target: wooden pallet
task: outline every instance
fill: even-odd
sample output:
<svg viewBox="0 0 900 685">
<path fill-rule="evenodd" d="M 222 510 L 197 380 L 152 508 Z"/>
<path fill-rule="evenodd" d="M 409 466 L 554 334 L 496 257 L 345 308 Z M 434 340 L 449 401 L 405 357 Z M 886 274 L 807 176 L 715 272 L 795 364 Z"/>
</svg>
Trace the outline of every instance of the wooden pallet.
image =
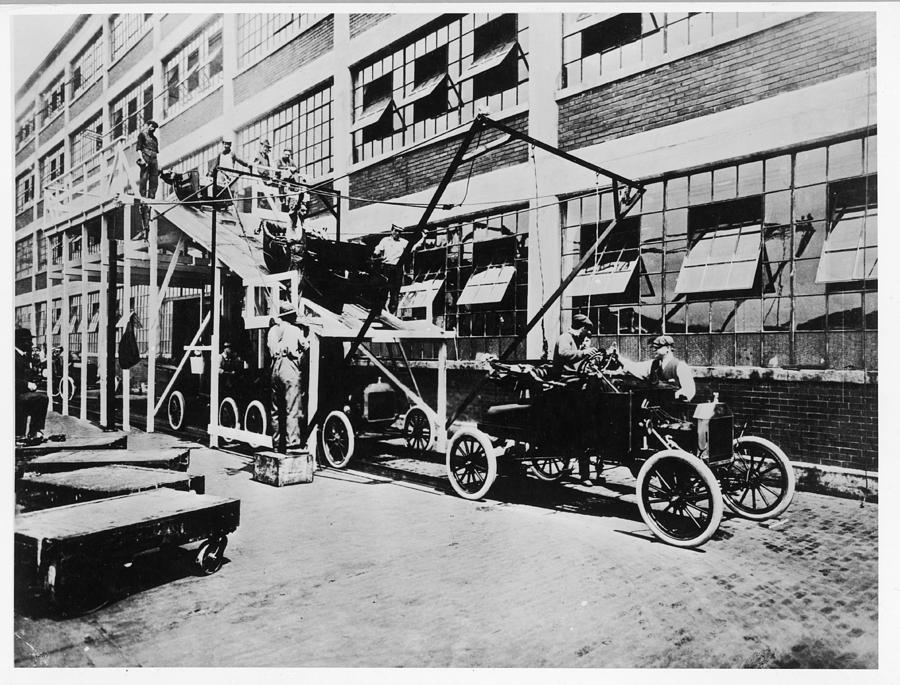
<svg viewBox="0 0 900 685">
<path fill-rule="evenodd" d="M 190 449 L 175 448 L 158 450 L 147 449 L 143 450 L 114 449 L 86 450 L 64 450 L 30 459 L 24 466 L 24 470 L 29 472 L 48 473 L 81 469 L 114 464 L 173 470 L 183 472 L 187 471 L 190 460 Z"/>
</svg>

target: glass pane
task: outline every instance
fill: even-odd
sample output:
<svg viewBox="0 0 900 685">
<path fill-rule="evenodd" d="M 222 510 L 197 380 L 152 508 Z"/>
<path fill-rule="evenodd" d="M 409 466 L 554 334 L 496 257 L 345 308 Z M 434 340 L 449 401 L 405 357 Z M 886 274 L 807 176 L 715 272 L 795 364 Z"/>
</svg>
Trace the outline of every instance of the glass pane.
<svg viewBox="0 0 900 685">
<path fill-rule="evenodd" d="M 867 138 L 864 145 L 865 161 L 866 173 L 873 173 L 877 172 L 877 135 Z"/>
<path fill-rule="evenodd" d="M 865 248 L 863 256 L 863 273 L 862 277 L 866 279 L 878 279 L 877 266 L 877 248 Z"/>
<path fill-rule="evenodd" d="M 703 275 L 702 286 L 703 291 L 713 291 L 734 289 L 740 285 L 734 281 L 733 265 L 727 262 L 719 264 L 708 264 Z"/>
<path fill-rule="evenodd" d="M 711 313 L 711 328 L 712 332 L 730 332 L 734 331 L 735 321 L 735 301 L 722 300 L 712 302 Z"/>
<path fill-rule="evenodd" d="M 795 364 L 801 367 L 824 367 L 825 363 L 825 333 L 797 333 L 795 336 Z"/>
<path fill-rule="evenodd" d="M 653 183 L 646 186 L 646 191 L 642 198 L 641 213 L 656 212 L 662 210 L 663 200 L 663 183 Z"/>
<path fill-rule="evenodd" d="M 669 179 L 666 183 L 666 196 L 665 200 L 667 209 L 682 207 L 688 205 L 688 186 L 687 177 Z"/>
<path fill-rule="evenodd" d="M 689 181 L 689 199 L 691 204 L 705 203 L 711 201 L 711 185 L 712 183 L 711 172 L 700 172 L 702 173 L 692 174 Z"/>
<path fill-rule="evenodd" d="M 826 185 L 822 184 L 794 190 L 794 215 L 795 219 L 801 219 L 820 220 L 827 217 Z"/>
<path fill-rule="evenodd" d="M 662 229 L 663 217 L 662 213 L 644 214 L 640 219 L 640 238 L 641 242 L 645 242 L 662 238 Z"/>
<path fill-rule="evenodd" d="M 756 332 L 760 330 L 761 326 L 761 304 L 759 299 L 754 298 L 738 302 L 736 309 L 735 316 L 735 330 L 738 332 Z"/>
<path fill-rule="evenodd" d="M 657 245 L 653 246 L 646 246 L 646 245 L 641 248 L 641 255 L 645 271 L 649 273 L 654 273 L 662 270 L 662 251 L 661 246 Z"/>
<path fill-rule="evenodd" d="M 684 333 L 685 325 L 686 308 L 684 304 L 676 304 L 667 306 L 665 321 L 665 329 L 667 333 Z"/>
<path fill-rule="evenodd" d="M 832 229 L 828 238 L 828 250 L 832 250 L 854 249 L 861 244 L 861 240 L 863 237 L 865 221 L 863 215 L 858 215 L 853 217 L 840 220 Z"/>
<path fill-rule="evenodd" d="M 857 255 L 856 250 L 851 251 L 837 252 L 830 252 L 822 255 L 816 280 L 824 283 L 849 281 L 854 279 L 854 267 L 856 263 Z"/>
<path fill-rule="evenodd" d="M 826 148 L 817 148 L 815 149 L 797 153 L 795 163 L 795 186 L 800 186 L 823 182 L 826 177 Z"/>
<path fill-rule="evenodd" d="M 709 331 L 709 320 L 710 302 L 693 302 L 688 305 L 687 323 L 688 332 L 705 333 Z"/>
<path fill-rule="evenodd" d="M 828 148 L 828 180 L 852 176 L 857 176 L 863 174 L 862 161 L 862 141 L 858 139 L 833 145 Z"/>
<path fill-rule="evenodd" d="M 782 156 L 765 160 L 765 188 L 766 192 L 785 189 L 789 188 L 791 184 L 791 167 L 789 154 Z"/>
<path fill-rule="evenodd" d="M 866 329 L 873 330 L 878 328 L 878 312 L 877 293 L 874 292 L 864 293 L 864 324 Z"/>
<path fill-rule="evenodd" d="M 778 368 L 790 364 L 790 335 L 787 333 L 771 333 L 762 336 L 762 363 L 769 368 Z"/>
<path fill-rule="evenodd" d="M 732 199 L 736 196 L 737 188 L 737 167 L 727 167 L 722 169 L 718 169 L 713 172 L 713 201 Z"/>
<path fill-rule="evenodd" d="M 769 331 L 778 330 L 789 330 L 790 324 L 790 314 L 791 302 L 790 298 L 786 297 L 780 298 L 776 297 L 774 298 L 764 298 L 763 303 L 763 330 Z"/>
<path fill-rule="evenodd" d="M 838 293 L 828 295 L 828 317 L 827 326 L 829 330 L 840 329 L 849 329 L 856 330 L 862 328 L 862 293 Z"/>
<path fill-rule="evenodd" d="M 676 293 L 692 293 L 700 291 L 705 270 L 705 266 L 685 266 L 680 273 L 676 285 Z"/>
<path fill-rule="evenodd" d="M 791 220 L 791 198 L 790 191 L 781 191 L 783 192 L 769 193 L 764 196 L 764 219 L 767 224 L 789 224 Z"/>
<path fill-rule="evenodd" d="M 871 214 L 871 213 L 866 216 L 865 227 L 865 245 L 868 247 L 872 247 L 877 246 L 878 242 L 877 235 L 877 229 L 878 219 L 877 214 Z"/>
<path fill-rule="evenodd" d="M 790 228 L 787 226 L 772 226 L 766 228 L 764 232 L 764 245 L 766 257 L 773 262 L 789 259 L 790 255 Z"/>
<path fill-rule="evenodd" d="M 794 305 L 795 327 L 797 331 L 808 330 L 825 330 L 825 322 L 826 304 L 824 295 L 815 295 L 817 296 L 799 297 L 794 298 Z"/>
<path fill-rule="evenodd" d="M 686 262 L 693 265 L 704 264 L 710 260 L 713 244 L 718 242 L 713 232 L 705 235 L 691 247 Z"/>
<path fill-rule="evenodd" d="M 744 196 L 758 194 L 763 191 L 763 161 L 759 161 L 741 165 L 738 167 L 738 196 Z"/>
<path fill-rule="evenodd" d="M 684 209 L 670 210 L 665 212 L 665 234 L 667 238 L 675 236 L 682 236 L 687 233 L 688 223 L 688 209 Z"/>
</svg>

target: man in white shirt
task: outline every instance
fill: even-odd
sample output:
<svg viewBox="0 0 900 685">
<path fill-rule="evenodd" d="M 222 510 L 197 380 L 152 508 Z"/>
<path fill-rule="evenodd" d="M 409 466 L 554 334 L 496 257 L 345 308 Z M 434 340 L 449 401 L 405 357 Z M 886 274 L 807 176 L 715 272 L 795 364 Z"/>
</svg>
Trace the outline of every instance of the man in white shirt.
<svg viewBox="0 0 900 685">
<path fill-rule="evenodd" d="M 396 314 L 399 301 L 399 294 L 402 282 L 402 267 L 401 260 L 408 244 L 407 240 L 401 237 L 402 229 L 396 225 L 392 225 L 390 235 L 385 237 L 377 245 L 373 255 L 376 262 L 380 264 L 381 272 L 386 279 L 389 291 L 388 302 L 388 309 L 392 314 Z M 416 250 L 424 241 L 425 237 L 424 232 L 421 239 L 411 248 L 410 252 Z"/>
<path fill-rule="evenodd" d="M 655 351 L 655 355 L 653 359 L 640 362 L 636 362 L 623 357 L 619 358 L 623 369 L 632 376 L 654 383 L 663 383 L 673 388 L 675 398 L 690 401 L 696 394 L 695 382 L 690 368 L 686 362 L 675 357 L 673 352 L 674 340 L 670 335 L 659 335 L 650 342 Z"/>
<path fill-rule="evenodd" d="M 232 151 L 232 141 L 226 137 L 223 141 L 223 149 L 217 156 L 213 164 L 213 168 L 219 167 L 218 184 L 220 190 L 216 193 L 216 197 L 227 199 L 231 199 L 232 195 L 231 191 L 231 187 L 238 178 L 235 174 L 228 174 L 227 170 L 236 169 L 239 164 L 249 171 L 253 168 Z"/>
<path fill-rule="evenodd" d="M 271 361 L 271 409 L 273 432 L 273 449 L 282 453 L 292 449 L 304 448 L 306 425 L 304 409 L 304 369 L 310 343 L 305 333 L 295 325 L 297 311 L 292 308 L 283 309 L 279 317 L 272 319 L 272 324 L 267 335 L 267 346 Z"/>
</svg>

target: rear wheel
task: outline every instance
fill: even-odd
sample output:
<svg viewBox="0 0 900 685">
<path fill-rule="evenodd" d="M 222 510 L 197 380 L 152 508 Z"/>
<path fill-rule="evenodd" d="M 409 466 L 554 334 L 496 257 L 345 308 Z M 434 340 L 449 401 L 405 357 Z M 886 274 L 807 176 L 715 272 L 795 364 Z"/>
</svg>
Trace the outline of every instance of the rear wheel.
<svg viewBox="0 0 900 685">
<path fill-rule="evenodd" d="M 547 482 L 557 482 L 566 476 L 571 472 L 571 460 L 567 458 L 532 458 L 530 468 L 531 473 L 541 480 Z"/>
<path fill-rule="evenodd" d="M 695 547 L 707 541 L 716 531 L 721 521 L 723 508 L 721 491 L 709 467 L 701 460 L 695 456 L 679 450 L 664 450 L 653 455 L 643 465 L 638 475 L 637 485 L 639 509 L 643 520 L 655 535 L 667 543 L 680 547 Z"/>
<path fill-rule="evenodd" d="M 488 436 L 480 431 L 469 429 L 463 429 L 454 436 L 448 447 L 446 457 L 446 468 L 451 485 L 456 493 L 465 499 L 476 500 L 485 496 L 493 484 L 497 476 L 497 459 Z"/>
<path fill-rule="evenodd" d="M 404 437 L 409 448 L 418 453 L 424 453 L 433 447 L 436 432 L 433 427 L 428 415 L 421 407 L 412 407 L 406 414 L 404 422 Z"/>
<path fill-rule="evenodd" d="M 234 399 L 230 397 L 225 397 L 220 403 L 218 415 L 218 423 L 220 427 L 234 429 L 239 429 L 239 414 L 237 405 Z M 230 442 L 230 439 L 225 440 Z"/>
<path fill-rule="evenodd" d="M 262 435 L 266 435 L 268 426 L 266 411 L 262 403 L 258 400 L 253 400 L 248 405 L 244 414 L 244 429 L 252 433 Z"/>
<path fill-rule="evenodd" d="M 355 451 L 355 435 L 351 422 L 344 412 L 335 410 L 328 415 L 323 423 L 322 434 L 322 448 L 327 463 L 334 468 L 340 469 L 345 467 L 349 462 Z"/>
<path fill-rule="evenodd" d="M 167 417 L 170 428 L 174 430 L 180 430 L 184 424 L 186 403 L 183 393 L 178 390 L 174 390 L 170 395 L 167 404 Z"/>
<path fill-rule="evenodd" d="M 795 487 L 795 475 L 789 459 L 779 447 L 766 439 L 750 436 L 735 439 L 733 459 L 720 481 L 725 505 L 739 516 L 752 520 L 761 521 L 776 517 L 786 510 L 792 499 Z"/>
</svg>

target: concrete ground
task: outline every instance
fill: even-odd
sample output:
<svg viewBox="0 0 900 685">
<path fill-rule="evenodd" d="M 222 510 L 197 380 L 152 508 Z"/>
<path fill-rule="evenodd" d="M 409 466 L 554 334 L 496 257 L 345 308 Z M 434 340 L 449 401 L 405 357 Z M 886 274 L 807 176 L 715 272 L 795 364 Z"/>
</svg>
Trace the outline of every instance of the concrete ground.
<svg viewBox="0 0 900 685">
<path fill-rule="evenodd" d="M 62 620 L 40 605 L 20 608 L 14 617 L 16 666 L 89 666 L 641 667 L 870 668 L 878 667 L 878 505 L 800 492 L 782 519 L 762 524 L 726 517 L 718 534 L 697 551 L 657 543 L 639 517 L 628 476 L 612 472 L 608 488 L 545 484 L 534 479 L 497 485 L 488 501 L 469 502 L 450 494 L 440 464 L 400 459 L 383 446 L 346 471 L 319 470 L 313 483 L 276 488 L 251 481 L 252 464 L 246 455 L 200 448 L 193 451 L 191 471 L 206 475 L 206 491 L 241 499 L 241 525 L 228 544 L 226 565 L 213 577 L 192 576 L 188 552 L 146 556 L 121 573 L 114 603 L 88 616 Z M 161 445 L 174 439 L 137 433 L 131 446 Z"/>
</svg>

